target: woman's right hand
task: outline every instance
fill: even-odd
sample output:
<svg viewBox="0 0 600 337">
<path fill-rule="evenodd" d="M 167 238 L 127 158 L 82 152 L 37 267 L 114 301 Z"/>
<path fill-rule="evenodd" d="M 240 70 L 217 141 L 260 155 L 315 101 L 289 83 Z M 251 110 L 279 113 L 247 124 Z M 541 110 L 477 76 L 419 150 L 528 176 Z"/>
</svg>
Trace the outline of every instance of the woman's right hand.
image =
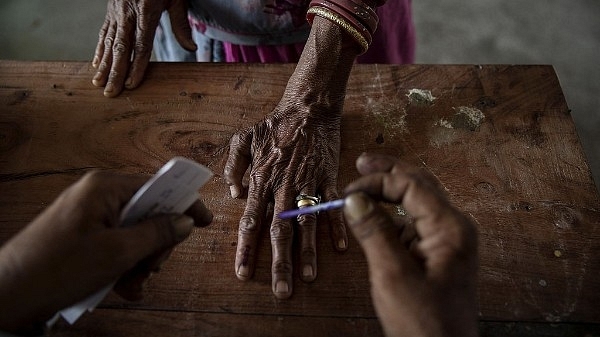
<svg viewBox="0 0 600 337">
<path fill-rule="evenodd" d="M 114 97 L 120 94 L 124 87 L 128 89 L 133 89 L 140 85 L 151 56 L 153 40 L 162 12 L 166 9 L 169 13 L 173 33 L 182 47 L 193 52 L 197 47 L 192 38 L 190 26 L 187 17 L 188 4 L 186 0 L 109 0 L 105 20 L 99 34 L 99 38 L 92 64 L 98 71 L 94 76 L 92 82 L 95 86 L 104 87 L 104 96 L 109 97 Z"/>
</svg>

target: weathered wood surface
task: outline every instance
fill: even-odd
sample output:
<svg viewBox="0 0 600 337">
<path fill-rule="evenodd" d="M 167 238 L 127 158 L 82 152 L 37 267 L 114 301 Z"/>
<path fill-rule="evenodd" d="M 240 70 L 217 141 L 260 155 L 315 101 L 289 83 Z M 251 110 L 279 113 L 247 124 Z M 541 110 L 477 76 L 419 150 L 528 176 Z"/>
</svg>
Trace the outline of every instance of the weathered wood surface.
<svg viewBox="0 0 600 337">
<path fill-rule="evenodd" d="M 254 280 L 246 282 L 236 280 L 233 270 L 238 221 L 246 202 L 231 199 L 221 176 L 230 137 L 236 130 L 255 124 L 275 106 L 293 69 L 293 65 L 150 64 L 145 84 L 114 99 L 103 98 L 101 90 L 90 85 L 94 70 L 86 63 L 13 62 L 1 61 L 0 70 L 0 242 L 4 242 L 49 204 L 61 191 L 90 168 L 152 173 L 175 154 L 190 157 L 210 167 L 217 176 L 202 189 L 202 196 L 216 216 L 211 227 L 196 230 L 188 241 L 178 247 L 161 271 L 148 282 L 145 300 L 132 304 L 110 294 L 96 314 L 86 316 L 72 329 L 55 328 L 54 335 L 94 331 L 93 335 L 242 335 L 377 335 L 381 333 L 370 301 L 365 260 L 354 239 L 346 253 L 333 252 L 326 225 L 318 227 L 318 279 L 309 285 L 295 277 L 294 297 L 284 301 L 275 300 L 270 291 L 270 250 L 267 231 L 264 235 Z M 428 169 L 439 178 L 452 200 L 478 222 L 480 250 L 479 297 L 481 321 L 600 323 L 600 201 L 556 75 L 551 66 L 403 66 L 357 65 L 352 72 L 343 116 L 340 188 L 357 176 L 353 160 L 364 151 L 388 153 Z M 428 89 L 436 99 L 431 103 L 410 101 L 409 89 Z"/>
</svg>

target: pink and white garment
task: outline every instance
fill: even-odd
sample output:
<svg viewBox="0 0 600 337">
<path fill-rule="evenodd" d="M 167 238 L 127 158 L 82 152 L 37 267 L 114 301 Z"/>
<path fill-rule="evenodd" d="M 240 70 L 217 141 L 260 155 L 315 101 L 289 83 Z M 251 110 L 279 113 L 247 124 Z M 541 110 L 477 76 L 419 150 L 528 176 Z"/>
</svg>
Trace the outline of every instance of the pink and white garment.
<svg viewBox="0 0 600 337">
<path fill-rule="evenodd" d="M 163 14 L 155 39 L 155 54 L 160 61 L 236 62 L 257 63 L 280 63 L 297 62 L 302 51 L 310 30 L 305 18 L 310 0 L 190 0 L 190 12 L 189 17 L 193 32 L 193 37 L 198 46 L 198 51 L 194 53 L 187 52 L 180 47 L 172 35 L 167 13 Z M 382 63 L 395 64 L 410 63 L 414 62 L 415 36 L 411 13 L 411 0 L 388 0 L 386 4 L 376 10 L 380 21 L 369 50 L 358 58 L 358 63 Z"/>
</svg>

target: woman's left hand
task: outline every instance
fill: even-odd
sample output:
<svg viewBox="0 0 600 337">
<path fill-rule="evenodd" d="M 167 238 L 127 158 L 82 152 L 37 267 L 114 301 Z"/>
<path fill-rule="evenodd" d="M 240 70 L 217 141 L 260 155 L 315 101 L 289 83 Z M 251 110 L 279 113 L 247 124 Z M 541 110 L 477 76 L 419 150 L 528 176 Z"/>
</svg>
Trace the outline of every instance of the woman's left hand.
<svg viewBox="0 0 600 337">
<path fill-rule="evenodd" d="M 235 266 L 237 278 L 244 280 L 251 278 L 254 270 L 261 225 L 267 221 L 266 216 L 269 203 L 274 202 L 274 210 L 270 228 L 272 251 L 272 290 L 276 297 L 282 299 L 290 297 L 292 293 L 292 248 L 294 225 L 298 225 L 300 247 L 301 279 L 306 282 L 313 281 L 317 275 L 316 252 L 316 236 L 317 218 L 314 214 L 304 215 L 295 220 L 284 220 L 277 218 L 280 212 L 297 207 L 296 198 L 302 195 L 313 197 L 320 195 L 324 201 L 338 200 L 337 180 L 340 146 L 340 125 L 347 83 L 358 49 L 353 43 L 348 43 L 348 38 L 337 24 L 323 18 L 315 17 L 312 29 L 296 68 L 289 80 L 282 99 L 272 113 L 259 123 L 234 135 L 231 140 L 229 157 L 224 172 L 224 176 L 231 189 L 232 198 L 240 197 L 244 191 L 242 179 L 249 166 L 250 174 L 246 209 L 240 221 Z M 327 212 L 331 229 L 331 238 L 336 249 L 342 251 L 347 250 L 348 240 L 340 209 Z"/>
<path fill-rule="evenodd" d="M 243 193 L 242 179 L 246 171 L 250 167 L 247 205 L 240 221 L 235 266 L 237 278 L 244 280 L 251 278 L 254 271 L 261 226 L 267 221 L 266 216 L 269 203 L 274 202 L 274 209 L 270 227 L 272 250 L 272 290 L 276 297 L 281 299 L 288 298 L 292 293 L 292 246 L 295 224 L 300 236 L 301 279 L 306 282 L 312 282 L 317 276 L 316 249 L 316 239 L 317 217 L 313 214 L 304 215 L 294 219 L 280 220 L 277 215 L 284 210 L 296 208 L 296 197 L 300 195 L 319 196 L 325 201 L 338 199 L 337 178 L 339 162 L 340 132 L 340 112 L 334 111 L 329 114 L 303 102 L 284 99 L 264 120 L 252 127 L 237 133 L 232 137 L 229 158 L 225 168 L 225 178 L 230 185 L 232 197 L 240 197 Z M 336 249 L 341 251 L 347 249 L 347 235 L 340 210 L 328 212 L 332 240 Z"/>
</svg>

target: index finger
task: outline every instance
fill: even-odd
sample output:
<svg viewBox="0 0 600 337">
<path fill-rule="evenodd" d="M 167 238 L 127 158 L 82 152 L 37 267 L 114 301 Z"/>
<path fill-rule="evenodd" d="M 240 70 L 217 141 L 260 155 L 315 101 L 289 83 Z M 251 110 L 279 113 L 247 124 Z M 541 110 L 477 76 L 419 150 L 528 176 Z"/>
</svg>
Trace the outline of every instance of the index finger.
<svg viewBox="0 0 600 337">
<path fill-rule="evenodd" d="M 108 29 L 111 22 L 109 18 L 107 17 L 103 23 L 99 33 L 99 38 L 94 54 L 92 65 L 94 68 L 98 68 L 99 65 L 102 58 L 104 54 L 105 46 L 105 39 L 108 32 Z"/>
<path fill-rule="evenodd" d="M 134 24 L 129 20 L 124 20 L 124 23 L 120 24 L 117 30 L 113 47 L 113 61 L 108 80 L 103 94 L 108 97 L 116 97 L 123 89 L 125 79 L 129 69 L 132 46 L 132 41 L 134 37 Z"/>
<path fill-rule="evenodd" d="M 267 208 L 267 201 L 264 180 L 260 176 L 255 176 L 250 179 L 249 193 L 244 213 L 239 223 L 238 234 L 238 240 L 234 265 L 237 278 L 241 280 L 247 280 L 252 277 L 254 270 L 258 247 L 257 247 L 262 225 Z"/>
<path fill-rule="evenodd" d="M 135 42 L 133 46 L 133 55 L 130 72 L 125 83 L 126 89 L 134 89 L 141 83 L 145 72 L 151 57 L 154 37 L 160 20 L 160 13 L 159 15 L 148 13 L 146 15 L 141 15 L 137 18 L 139 21 L 137 29 L 135 33 Z"/>
</svg>

